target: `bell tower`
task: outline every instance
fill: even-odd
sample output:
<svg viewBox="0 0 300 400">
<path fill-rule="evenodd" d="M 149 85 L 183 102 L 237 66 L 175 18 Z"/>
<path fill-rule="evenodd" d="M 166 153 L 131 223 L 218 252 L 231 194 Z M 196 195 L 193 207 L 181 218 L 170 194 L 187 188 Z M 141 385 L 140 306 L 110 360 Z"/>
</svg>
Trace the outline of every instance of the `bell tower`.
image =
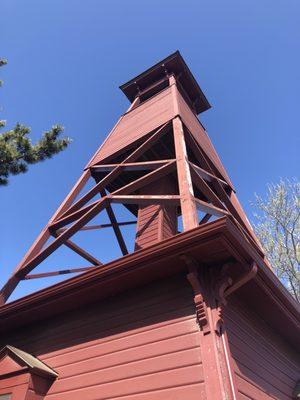
<svg viewBox="0 0 300 400">
<path fill-rule="evenodd" d="M 256 247 L 259 246 L 248 221 L 238 201 L 232 184 L 204 128 L 196 116 L 209 109 L 210 105 L 181 55 L 178 51 L 120 87 L 123 92 L 131 103 L 130 107 L 120 118 L 104 142 L 87 165 L 77 183 L 38 237 L 1 291 L 0 302 L 5 302 L 20 281 L 54 275 L 81 272 L 93 268 L 102 268 L 101 248 L 96 258 L 71 240 L 77 232 L 107 228 L 114 231 L 123 256 L 128 254 L 126 241 L 121 232 L 122 226 L 136 223 L 136 233 L 134 251 L 142 251 L 170 237 L 195 228 L 212 220 L 226 216 L 232 220 L 244 237 Z M 89 262 L 89 266 L 85 268 L 76 268 L 37 274 L 30 273 L 60 246 L 66 246 Z M 136 221 L 119 222 L 112 207 L 113 203 L 120 203 L 130 211 Z M 107 212 L 110 223 L 102 225 L 90 225 L 90 221 L 101 212 Z M 93 187 L 82 194 L 87 181 L 92 179 Z"/>
</svg>

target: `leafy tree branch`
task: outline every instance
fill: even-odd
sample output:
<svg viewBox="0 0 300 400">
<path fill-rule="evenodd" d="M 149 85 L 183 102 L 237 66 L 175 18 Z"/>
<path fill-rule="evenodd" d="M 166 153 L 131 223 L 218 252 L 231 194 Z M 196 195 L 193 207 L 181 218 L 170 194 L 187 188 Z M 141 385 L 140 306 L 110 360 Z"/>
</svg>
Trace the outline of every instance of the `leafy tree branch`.
<svg viewBox="0 0 300 400">
<path fill-rule="evenodd" d="M 266 255 L 274 269 L 274 271 L 296 300 L 300 301 L 300 182 L 295 179 L 293 180 L 282 180 L 277 184 L 272 184 L 268 185 L 267 195 L 265 199 L 260 196 L 256 195 L 254 205 L 257 211 L 255 215 L 256 220 L 255 231 L 265 251 Z"/>
</svg>

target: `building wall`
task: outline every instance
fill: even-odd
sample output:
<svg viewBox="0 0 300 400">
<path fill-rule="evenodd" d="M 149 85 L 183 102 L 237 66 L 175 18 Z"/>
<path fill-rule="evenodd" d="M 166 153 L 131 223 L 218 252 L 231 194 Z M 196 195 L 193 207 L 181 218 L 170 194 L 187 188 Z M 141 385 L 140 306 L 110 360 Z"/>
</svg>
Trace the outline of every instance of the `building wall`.
<svg viewBox="0 0 300 400">
<path fill-rule="evenodd" d="M 253 312 L 247 309 L 245 305 L 235 300 L 228 305 L 225 310 L 225 321 L 228 334 L 229 345 L 234 361 L 235 374 L 241 400 L 253 399 L 254 400 L 267 400 L 271 399 L 282 400 L 292 400 L 292 393 L 297 381 L 300 377 L 300 360 L 296 353 L 296 349 L 293 349 L 277 335 L 274 332 L 264 321 Z"/>
<path fill-rule="evenodd" d="M 59 379 L 55 382 L 46 396 L 46 400 L 65 400 L 128 399 L 137 400 L 174 399 L 202 399 L 204 387 L 199 342 L 199 332 L 195 318 L 192 291 L 184 275 L 150 284 L 142 288 L 116 296 L 91 307 L 85 308 L 27 328 L 2 339 L 3 344 L 8 341 L 13 345 L 35 355 L 59 373 Z"/>
</svg>

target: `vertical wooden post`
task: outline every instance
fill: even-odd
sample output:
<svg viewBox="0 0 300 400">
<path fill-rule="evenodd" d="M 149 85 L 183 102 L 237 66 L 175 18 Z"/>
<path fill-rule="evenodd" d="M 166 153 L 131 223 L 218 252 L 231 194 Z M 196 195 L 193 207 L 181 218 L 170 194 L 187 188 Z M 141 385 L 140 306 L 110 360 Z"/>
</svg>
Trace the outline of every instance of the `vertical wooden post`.
<svg viewBox="0 0 300 400">
<path fill-rule="evenodd" d="M 198 322 L 200 329 L 199 333 L 200 337 L 200 347 L 204 376 L 206 400 L 237 400 L 235 385 L 233 379 L 233 367 L 230 362 L 226 347 L 223 345 L 226 341 L 226 337 L 222 337 L 224 334 L 219 327 L 219 322 L 221 322 L 221 307 L 217 305 L 214 292 L 215 280 L 210 279 L 209 275 L 205 269 L 200 269 L 196 260 L 187 255 L 181 256 L 187 266 L 189 271 L 187 278 L 193 288 L 197 322 Z"/>
<path fill-rule="evenodd" d="M 187 153 L 182 123 L 179 117 L 175 117 L 172 122 L 173 126 L 174 141 L 176 158 L 178 180 L 181 207 L 183 226 L 183 230 L 186 231 L 194 228 L 198 226 L 198 218 L 196 204 L 195 202 L 193 189 L 191 176 L 187 157 Z"/>
</svg>

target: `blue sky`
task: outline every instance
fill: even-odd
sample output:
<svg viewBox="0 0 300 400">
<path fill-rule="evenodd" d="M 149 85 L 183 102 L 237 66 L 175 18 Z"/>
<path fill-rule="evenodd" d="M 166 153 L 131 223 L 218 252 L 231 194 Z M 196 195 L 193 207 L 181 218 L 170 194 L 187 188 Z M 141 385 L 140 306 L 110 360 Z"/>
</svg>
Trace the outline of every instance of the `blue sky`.
<svg viewBox="0 0 300 400">
<path fill-rule="evenodd" d="M 61 123 L 73 141 L 69 149 L 51 160 L 32 167 L 27 174 L 11 178 L 9 186 L 1 189 L 1 218 L 0 285 L 2 285 L 75 182 L 86 163 L 109 132 L 121 113 L 128 107 L 128 101 L 117 87 L 175 50 L 180 50 L 212 106 L 201 118 L 237 190 L 237 194 L 251 220 L 252 210 L 250 204 L 255 192 L 264 195 L 267 182 L 276 182 L 282 177 L 293 177 L 299 174 L 299 147 L 300 39 L 300 2 L 296 0 L 230 0 L 158 1 L 42 0 L 2 0 L 0 33 L 1 41 L 1 56 L 8 59 L 9 64 L 0 71 L 1 78 L 6 82 L 0 92 L 1 118 L 6 119 L 8 128 L 18 121 L 31 127 L 33 141 L 54 123 Z M 89 249 L 105 261 L 118 251 L 110 232 L 92 233 L 82 239 Z M 87 264 L 62 249 L 49 259 L 38 271 L 59 269 Z M 12 298 L 19 297 L 41 287 L 57 282 L 58 278 L 22 283 Z M 126 237 L 132 237 L 133 233 L 128 228 L 125 232 Z"/>
</svg>

